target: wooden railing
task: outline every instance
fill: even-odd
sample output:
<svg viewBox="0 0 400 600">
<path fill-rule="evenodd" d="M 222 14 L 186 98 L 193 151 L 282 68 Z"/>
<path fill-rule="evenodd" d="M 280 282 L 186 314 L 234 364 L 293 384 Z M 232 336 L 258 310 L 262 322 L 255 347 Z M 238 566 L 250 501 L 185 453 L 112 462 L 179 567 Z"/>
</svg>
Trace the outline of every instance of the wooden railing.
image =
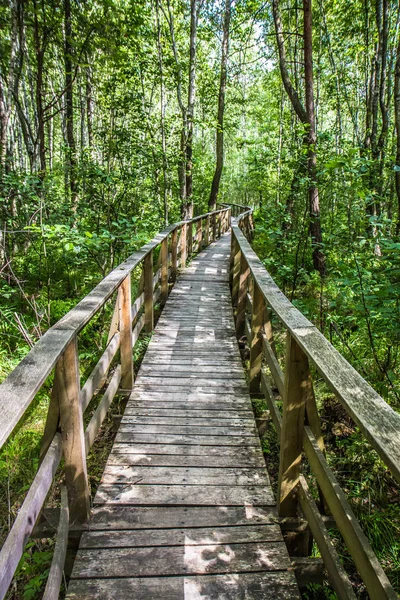
<svg viewBox="0 0 400 600">
<path fill-rule="evenodd" d="M 116 394 L 130 392 L 134 379 L 133 349 L 141 332 L 151 333 L 154 327 L 154 306 L 158 302 L 162 307 L 177 276 L 178 267 L 184 268 L 189 256 L 207 246 L 229 228 L 231 208 L 225 208 L 170 226 L 122 263 L 107 276 L 73 309 L 48 330 L 0 387 L 0 450 L 13 433 L 37 394 L 54 370 L 54 378 L 41 450 L 40 465 L 14 523 L 0 553 L 0 599 L 4 598 L 29 538 L 44 504 L 62 457 L 64 464 L 66 493 L 62 492 L 62 508 L 54 558 L 45 594 L 47 600 L 58 597 L 70 524 L 83 524 L 89 517 L 90 501 L 86 457 Z M 116 299 L 107 342 L 104 352 L 85 383 L 81 387 L 79 370 L 78 335 L 116 292 Z M 108 380 L 108 386 L 85 430 L 82 416 L 94 395 Z M 138 294 L 133 302 L 131 296 L 131 273 L 136 269 L 141 269 Z M 158 263 L 153 267 L 153 252 L 159 248 Z M 118 349 L 120 360 L 114 369 L 114 365 Z M 108 377 L 111 365 L 113 369 L 112 377 Z"/>
<path fill-rule="evenodd" d="M 250 351 L 249 384 L 251 393 L 264 395 L 280 441 L 278 493 L 278 508 L 281 517 L 296 518 L 301 512 L 306 520 L 318 546 L 333 586 L 339 598 L 355 598 L 352 587 L 339 559 L 320 511 L 310 491 L 302 468 L 305 457 L 318 484 L 321 508 L 330 512 L 365 584 L 371 599 L 398 598 L 373 551 L 354 514 L 347 499 L 325 457 L 325 449 L 314 392 L 310 364 L 316 369 L 396 479 L 400 482 L 400 415 L 393 410 L 350 365 L 311 322 L 306 319 L 289 301 L 276 285 L 249 244 L 248 239 L 252 230 L 251 209 L 242 209 L 242 214 L 232 222 L 231 282 L 233 303 L 236 308 L 236 330 L 239 337 L 246 335 Z M 282 369 L 278 360 L 271 319 L 272 315 L 286 331 L 286 352 Z M 282 411 L 278 407 L 274 391 L 275 385 L 282 403 Z"/>
</svg>

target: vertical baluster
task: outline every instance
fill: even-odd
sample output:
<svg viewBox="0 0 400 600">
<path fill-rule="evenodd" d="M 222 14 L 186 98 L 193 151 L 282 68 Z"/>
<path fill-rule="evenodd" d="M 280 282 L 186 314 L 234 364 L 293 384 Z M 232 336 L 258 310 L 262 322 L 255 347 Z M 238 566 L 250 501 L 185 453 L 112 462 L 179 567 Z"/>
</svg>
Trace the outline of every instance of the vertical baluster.
<svg viewBox="0 0 400 600">
<path fill-rule="evenodd" d="M 186 265 L 187 253 L 187 225 L 185 222 L 182 226 L 181 231 L 181 270 L 185 269 Z"/>
<path fill-rule="evenodd" d="M 212 214 L 212 242 L 215 242 L 216 238 L 216 227 L 217 223 L 216 220 L 216 216 L 215 212 L 213 213 Z"/>
<path fill-rule="evenodd" d="M 251 323 L 252 339 L 251 338 L 250 352 L 249 389 L 250 393 L 259 393 L 260 389 L 260 381 L 262 358 L 263 349 L 262 342 L 262 332 L 265 320 L 266 311 L 265 308 L 265 300 L 257 283 L 253 281 L 253 310 Z"/>
<path fill-rule="evenodd" d="M 177 268 L 178 264 L 177 260 L 178 242 L 178 230 L 177 228 L 172 231 L 171 237 L 171 279 L 174 284 L 177 277 Z"/>
<path fill-rule="evenodd" d="M 167 235 L 161 243 L 160 255 L 161 257 L 161 280 L 160 285 L 161 291 L 160 300 L 162 307 L 168 299 L 168 237 Z"/>
<path fill-rule="evenodd" d="M 144 300 L 145 318 L 145 322 L 144 329 L 146 333 L 151 333 L 154 328 L 154 317 L 153 294 L 153 251 L 150 251 L 145 257 L 143 262 L 144 276 Z"/>
<path fill-rule="evenodd" d="M 284 516 L 297 516 L 297 497 L 296 488 L 299 480 L 301 460 L 305 408 L 310 391 L 311 381 L 308 360 L 306 356 L 288 331 L 287 338 L 285 365 L 285 379 L 283 403 L 283 414 L 281 434 L 278 492 L 279 515 Z"/>
<path fill-rule="evenodd" d="M 193 223 L 191 220 L 187 225 L 187 256 L 190 257 L 193 253 Z"/>
<path fill-rule="evenodd" d="M 234 307 L 236 307 L 238 302 L 239 282 L 240 274 L 241 252 L 239 244 L 236 238 L 234 238 L 233 259 L 233 270 L 232 293 L 232 302 Z"/>
<path fill-rule="evenodd" d="M 209 245 L 210 241 L 210 216 L 208 213 L 206 217 L 205 228 L 205 247 L 207 247 Z"/>
<path fill-rule="evenodd" d="M 89 517 L 90 501 L 87 472 L 84 431 L 82 409 L 79 396 L 80 390 L 80 383 L 77 341 L 76 336 L 68 345 L 56 365 L 55 376 L 60 412 L 60 420 L 63 443 L 63 452 L 65 464 L 65 476 L 68 498 L 71 523 L 84 523 Z"/>
<path fill-rule="evenodd" d="M 132 331 L 132 313 L 131 290 L 131 278 L 129 273 L 119 287 L 118 292 L 119 318 L 120 342 L 121 372 L 121 387 L 124 389 L 132 389 L 134 376 L 133 375 Z"/>
<path fill-rule="evenodd" d="M 197 221 L 197 252 L 200 252 L 202 248 L 202 226 L 203 222 L 201 218 Z"/>
<path fill-rule="evenodd" d="M 217 216 L 218 220 L 218 238 L 220 238 L 222 234 L 222 224 L 221 222 L 222 214 L 220 211 Z"/>
<path fill-rule="evenodd" d="M 240 252 L 240 275 L 239 279 L 238 300 L 237 308 L 236 327 L 236 333 L 239 338 L 244 334 L 245 328 L 246 306 L 246 300 L 248 283 L 248 279 L 250 271 L 245 257 L 244 253 Z"/>
</svg>

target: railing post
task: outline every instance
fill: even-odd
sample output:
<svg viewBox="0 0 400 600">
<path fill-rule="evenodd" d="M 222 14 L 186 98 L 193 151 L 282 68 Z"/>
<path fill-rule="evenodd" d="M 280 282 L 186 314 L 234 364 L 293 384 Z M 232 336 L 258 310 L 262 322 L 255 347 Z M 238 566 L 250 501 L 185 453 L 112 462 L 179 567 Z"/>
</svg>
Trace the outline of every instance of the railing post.
<svg viewBox="0 0 400 600">
<path fill-rule="evenodd" d="M 187 256 L 189 257 L 192 255 L 193 251 L 193 224 L 191 220 L 187 225 Z"/>
<path fill-rule="evenodd" d="M 218 220 L 218 238 L 220 238 L 222 234 L 222 222 L 221 224 L 222 218 L 222 214 L 220 211 L 217 216 Z"/>
<path fill-rule="evenodd" d="M 177 271 L 178 265 L 177 260 L 178 238 L 178 230 L 177 228 L 172 231 L 171 236 L 171 280 L 174 284 L 177 277 Z"/>
<path fill-rule="evenodd" d="M 249 381 L 249 389 L 250 393 L 258 393 L 260 390 L 260 380 L 263 351 L 262 340 L 262 331 L 265 319 L 265 300 L 256 281 L 254 281 L 253 302 L 253 310 L 251 323 L 252 339 L 247 342 L 250 343 L 250 358 Z"/>
<path fill-rule="evenodd" d="M 205 247 L 207 247 L 209 245 L 210 241 L 210 216 L 208 213 L 206 217 L 205 228 Z"/>
<path fill-rule="evenodd" d="M 71 523 L 83 523 L 88 520 L 90 509 L 90 499 L 87 472 L 84 430 L 82 408 L 79 395 L 80 389 L 77 340 L 75 336 L 68 345 L 56 364 L 55 375 L 55 385 L 57 386 L 63 444 L 63 452 L 65 464 L 65 478 L 67 490 Z"/>
<path fill-rule="evenodd" d="M 250 270 L 247 263 L 246 258 L 242 251 L 240 254 L 240 275 L 239 279 L 238 300 L 237 308 L 236 327 L 236 333 L 239 338 L 244 334 L 245 329 L 245 325 L 247 293 L 247 287 Z"/>
<path fill-rule="evenodd" d="M 215 242 L 216 238 L 216 224 L 217 226 L 216 220 L 216 216 L 215 212 L 213 213 L 212 214 L 212 242 Z"/>
<path fill-rule="evenodd" d="M 240 276 L 241 256 L 241 252 L 240 247 L 238 242 L 235 237 L 234 243 L 233 256 L 233 269 L 232 292 L 232 302 L 234 307 L 236 307 L 238 302 L 239 282 Z"/>
<path fill-rule="evenodd" d="M 131 278 L 129 273 L 118 289 L 119 322 L 120 340 L 121 375 L 121 389 L 132 389 L 134 380 L 133 367 L 132 336 L 132 313 L 131 290 Z"/>
<path fill-rule="evenodd" d="M 289 332 L 287 332 L 286 356 L 285 361 L 285 374 L 283 402 L 283 413 L 281 433 L 278 491 L 278 507 L 280 516 L 297 516 L 297 486 L 299 481 L 301 460 L 305 410 L 311 384 L 311 379 L 307 357 Z"/>
<path fill-rule="evenodd" d="M 181 230 L 181 267 L 182 271 L 186 266 L 187 252 L 187 224 L 183 222 Z"/>
<path fill-rule="evenodd" d="M 154 317 L 153 294 L 153 251 L 151 250 L 145 257 L 143 262 L 144 276 L 144 300 L 145 318 L 145 322 L 144 329 L 146 333 L 151 333 L 154 328 Z"/>
<path fill-rule="evenodd" d="M 164 305 L 168 298 L 168 237 L 167 235 L 161 243 L 160 253 L 161 257 L 161 280 L 160 284 L 161 294 L 160 299 L 161 305 Z"/>
<path fill-rule="evenodd" d="M 197 222 L 197 229 L 196 227 L 197 235 L 197 251 L 200 252 L 202 248 L 202 228 L 203 220 L 200 218 Z"/>
</svg>

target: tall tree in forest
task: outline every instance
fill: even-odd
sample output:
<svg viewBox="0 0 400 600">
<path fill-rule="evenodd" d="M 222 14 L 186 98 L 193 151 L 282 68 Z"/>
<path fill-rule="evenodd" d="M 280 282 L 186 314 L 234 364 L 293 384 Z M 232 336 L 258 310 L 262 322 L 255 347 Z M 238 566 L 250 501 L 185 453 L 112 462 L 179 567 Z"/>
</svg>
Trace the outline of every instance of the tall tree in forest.
<svg viewBox="0 0 400 600">
<path fill-rule="evenodd" d="M 72 61 L 72 54 L 73 50 L 72 41 L 71 0 L 64 0 L 65 37 L 65 50 L 64 54 L 65 68 L 65 117 L 66 121 L 67 149 L 67 168 L 70 192 L 70 199 L 73 210 L 76 210 L 77 198 L 76 160 L 76 148 L 74 132 L 73 86 Z"/>
<path fill-rule="evenodd" d="M 395 184 L 397 199 L 398 211 L 397 216 L 396 233 L 399 237 L 400 233 L 400 36 L 399 39 L 397 49 L 395 68 L 394 97 L 394 111 L 395 117 L 396 139 L 396 153 L 395 176 Z"/>
<path fill-rule="evenodd" d="M 297 91 L 293 85 L 288 70 L 279 0 L 273 0 L 272 6 L 279 57 L 279 63 L 282 80 L 286 92 L 299 119 L 306 127 L 306 134 L 304 140 L 307 150 L 308 197 L 310 225 L 309 226 L 312 248 L 313 267 L 324 277 L 326 273 L 326 262 L 324 253 L 322 249 L 322 237 L 320 217 L 319 191 L 317 181 L 316 134 L 314 95 L 312 37 L 312 0 L 303 0 L 303 21 L 304 55 L 305 103 L 305 108 Z"/>
<path fill-rule="evenodd" d="M 168 12 L 163 11 L 168 22 L 176 70 L 176 80 L 177 98 L 182 117 L 182 122 L 180 142 L 180 156 L 178 170 L 181 205 L 181 215 L 183 219 L 190 219 L 193 215 L 193 200 L 192 193 L 193 189 L 192 174 L 193 131 L 195 96 L 196 67 L 197 33 L 198 21 L 202 0 L 190 0 L 190 23 L 188 79 L 188 89 L 187 104 L 183 98 L 183 75 L 181 62 L 179 58 L 175 33 L 174 16 L 171 1 L 167 0 Z"/>
<path fill-rule="evenodd" d="M 224 121 L 225 99 L 227 80 L 227 70 L 229 46 L 230 25 L 231 15 L 231 0 L 226 0 L 223 22 L 223 32 L 221 52 L 221 58 L 220 77 L 218 103 L 216 138 L 216 166 L 212 182 L 211 190 L 208 204 L 209 210 L 215 210 L 224 161 Z"/>
</svg>

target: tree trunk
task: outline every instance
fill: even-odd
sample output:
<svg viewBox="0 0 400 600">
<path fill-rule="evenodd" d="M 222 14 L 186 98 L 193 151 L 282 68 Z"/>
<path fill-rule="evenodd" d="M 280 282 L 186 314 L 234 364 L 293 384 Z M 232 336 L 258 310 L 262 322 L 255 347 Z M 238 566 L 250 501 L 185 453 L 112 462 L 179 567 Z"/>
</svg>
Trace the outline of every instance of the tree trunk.
<svg viewBox="0 0 400 600">
<path fill-rule="evenodd" d="M 46 42 L 46 34 L 44 31 L 42 36 L 40 35 L 38 15 L 38 9 L 36 0 L 33 0 L 34 12 L 34 38 L 36 57 L 36 86 L 35 95 L 37 119 L 37 136 L 39 147 L 40 178 L 43 179 L 46 172 L 46 157 L 45 134 L 44 109 L 43 106 L 43 84 L 44 58 Z"/>
<path fill-rule="evenodd" d="M 308 168 L 309 188 L 308 192 L 309 196 L 310 230 L 312 249 L 313 266 L 322 276 L 326 275 L 325 257 L 322 251 L 322 237 L 320 219 L 319 193 L 317 183 L 316 133 L 315 120 L 314 91 L 312 47 L 312 0 L 303 0 L 304 26 L 304 52 L 305 74 L 305 102 L 308 125 Z"/>
<path fill-rule="evenodd" d="M 220 181 L 222 173 L 224 160 L 224 130 L 223 132 L 224 120 L 225 98 L 227 78 L 227 68 L 229 45 L 230 22 L 231 14 L 231 0 L 226 0 L 225 5 L 225 11 L 223 23 L 223 34 L 221 54 L 221 61 L 220 80 L 218 104 L 217 129 L 216 136 L 216 166 L 212 183 L 208 206 L 210 210 L 215 210 L 218 196 Z"/>
<path fill-rule="evenodd" d="M 396 148 L 395 183 L 398 207 L 396 227 L 396 235 L 400 237 L 400 38 L 398 41 L 395 69 L 394 98 L 395 125 L 396 127 Z"/>
<path fill-rule="evenodd" d="M 193 124 L 194 114 L 195 92 L 196 62 L 197 29 L 198 19 L 198 0 L 191 0 L 191 13 L 190 36 L 189 67 L 188 105 L 187 108 L 187 129 L 185 155 L 186 165 L 186 205 L 184 210 L 185 214 L 185 218 L 189 219 L 193 217 L 193 186 L 192 173 L 193 165 L 192 161 L 193 151 Z"/>
<path fill-rule="evenodd" d="M 305 90 L 305 109 L 298 94 L 292 83 L 288 72 L 282 24 L 280 13 L 279 0 L 273 0 L 272 5 L 276 36 L 278 48 L 280 70 L 283 84 L 294 110 L 301 122 L 307 126 L 307 133 L 303 143 L 307 146 L 307 172 L 309 181 L 308 198 L 308 206 L 310 222 L 310 232 L 312 247 L 313 267 L 320 273 L 321 277 L 326 275 L 326 265 L 325 256 L 322 250 L 322 236 L 320 220 L 320 211 L 317 179 L 316 137 L 313 80 L 312 41 L 312 0 L 303 0 L 304 36 Z"/>
<path fill-rule="evenodd" d="M 77 199 L 76 160 L 76 147 L 74 133 L 73 89 L 72 66 L 72 54 L 73 50 L 72 45 L 71 0 L 64 0 L 65 36 L 65 52 L 64 56 L 65 64 L 65 84 L 66 92 L 65 99 L 66 121 L 66 129 L 68 149 L 67 164 L 67 169 L 69 173 L 69 178 L 70 198 L 72 210 L 76 211 Z"/>
</svg>

